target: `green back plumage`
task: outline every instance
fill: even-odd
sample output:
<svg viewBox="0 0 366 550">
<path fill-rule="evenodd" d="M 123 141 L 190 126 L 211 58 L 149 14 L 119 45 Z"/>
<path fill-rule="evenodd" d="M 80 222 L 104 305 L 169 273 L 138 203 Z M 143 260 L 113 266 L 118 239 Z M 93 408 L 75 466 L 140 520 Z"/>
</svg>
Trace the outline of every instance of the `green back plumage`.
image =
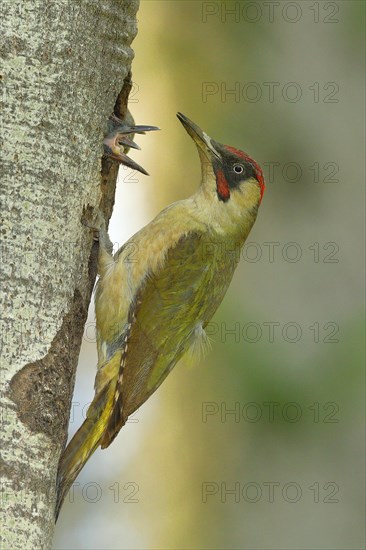
<svg viewBox="0 0 366 550">
<path fill-rule="evenodd" d="M 113 412 L 102 440 L 102 447 L 107 447 L 114 438 L 127 419 L 159 386 L 184 353 L 189 349 L 197 335 L 196 329 L 199 325 L 204 329 L 221 302 L 230 282 L 238 260 L 231 254 L 225 254 L 221 243 L 207 241 L 206 235 L 196 232 L 191 232 L 180 239 L 176 245 L 168 251 L 163 267 L 155 274 L 148 276 L 137 293 L 130 310 L 128 324 L 131 328 L 126 335 L 116 390 Z"/>
</svg>

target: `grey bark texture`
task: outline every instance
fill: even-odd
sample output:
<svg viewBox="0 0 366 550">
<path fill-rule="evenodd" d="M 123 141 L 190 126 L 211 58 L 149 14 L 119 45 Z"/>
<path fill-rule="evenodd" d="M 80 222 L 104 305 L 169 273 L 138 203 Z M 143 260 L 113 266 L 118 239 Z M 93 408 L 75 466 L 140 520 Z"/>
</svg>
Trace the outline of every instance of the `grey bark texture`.
<svg viewBox="0 0 366 550">
<path fill-rule="evenodd" d="M 106 130 L 108 117 L 114 111 L 124 117 L 130 84 L 129 79 L 133 51 L 130 46 L 136 34 L 136 16 L 139 0 L 3 0 L 1 54 L 3 62 L 2 167 L 1 278 L 2 298 L 1 403 L 2 423 L 1 462 L 1 549 L 50 549 L 54 528 L 55 483 L 59 457 L 65 443 L 76 367 L 89 303 L 96 274 L 97 245 L 90 230 L 81 222 L 85 216 L 92 215 L 100 206 L 109 219 L 113 205 L 117 166 L 102 159 L 102 140 Z"/>
</svg>

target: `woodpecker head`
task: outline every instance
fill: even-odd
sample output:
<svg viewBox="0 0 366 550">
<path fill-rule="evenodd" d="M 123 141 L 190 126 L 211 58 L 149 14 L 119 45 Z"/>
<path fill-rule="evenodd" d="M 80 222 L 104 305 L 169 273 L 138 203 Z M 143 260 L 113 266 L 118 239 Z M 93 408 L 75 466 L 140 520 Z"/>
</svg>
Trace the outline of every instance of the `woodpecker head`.
<svg viewBox="0 0 366 550">
<path fill-rule="evenodd" d="M 214 195 L 214 200 L 228 205 L 234 201 L 249 207 L 257 208 L 262 200 L 265 188 L 263 172 L 257 163 L 245 153 L 232 147 L 218 143 L 212 139 L 194 123 L 182 114 L 178 112 L 177 116 L 180 121 L 197 146 L 201 161 L 204 185 L 211 185 L 210 193 Z"/>
</svg>

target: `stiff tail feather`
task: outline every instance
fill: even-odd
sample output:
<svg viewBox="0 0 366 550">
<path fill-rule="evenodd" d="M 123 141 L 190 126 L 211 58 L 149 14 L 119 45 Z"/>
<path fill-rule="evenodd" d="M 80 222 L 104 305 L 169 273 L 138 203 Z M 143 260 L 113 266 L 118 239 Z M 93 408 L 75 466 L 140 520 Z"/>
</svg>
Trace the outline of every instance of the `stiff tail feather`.
<svg viewBox="0 0 366 550">
<path fill-rule="evenodd" d="M 57 520 L 60 511 L 65 498 L 74 481 L 85 464 L 100 444 L 101 439 L 110 415 L 113 403 L 114 384 L 108 384 L 100 393 L 96 395 L 88 410 L 86 419 L 67 446 L 62 455 L 60 461 L 57 479 L 57 498 L 55 515 Z"/>
</svg>

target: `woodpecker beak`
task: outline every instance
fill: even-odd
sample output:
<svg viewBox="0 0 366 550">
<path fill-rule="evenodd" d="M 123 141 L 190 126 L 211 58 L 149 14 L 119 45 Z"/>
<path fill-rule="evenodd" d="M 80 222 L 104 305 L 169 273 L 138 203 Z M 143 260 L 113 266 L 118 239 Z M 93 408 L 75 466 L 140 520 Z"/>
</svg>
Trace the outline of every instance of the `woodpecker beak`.
<svg viewBox="0 0 366 550">
<path fill-rule="evenodd" d="M 193 140 L 199 149 L 203 152 L 210 162 L 212 162 L 212 155 L 221 162 L 222 160 L 221 156 L 218 152 L 213 146 L 211 138 L 194 123 L 184 115 L 178 111 L 177 117 L 180 121 L 184 127 L 187 132 Z"/>
</svg>

